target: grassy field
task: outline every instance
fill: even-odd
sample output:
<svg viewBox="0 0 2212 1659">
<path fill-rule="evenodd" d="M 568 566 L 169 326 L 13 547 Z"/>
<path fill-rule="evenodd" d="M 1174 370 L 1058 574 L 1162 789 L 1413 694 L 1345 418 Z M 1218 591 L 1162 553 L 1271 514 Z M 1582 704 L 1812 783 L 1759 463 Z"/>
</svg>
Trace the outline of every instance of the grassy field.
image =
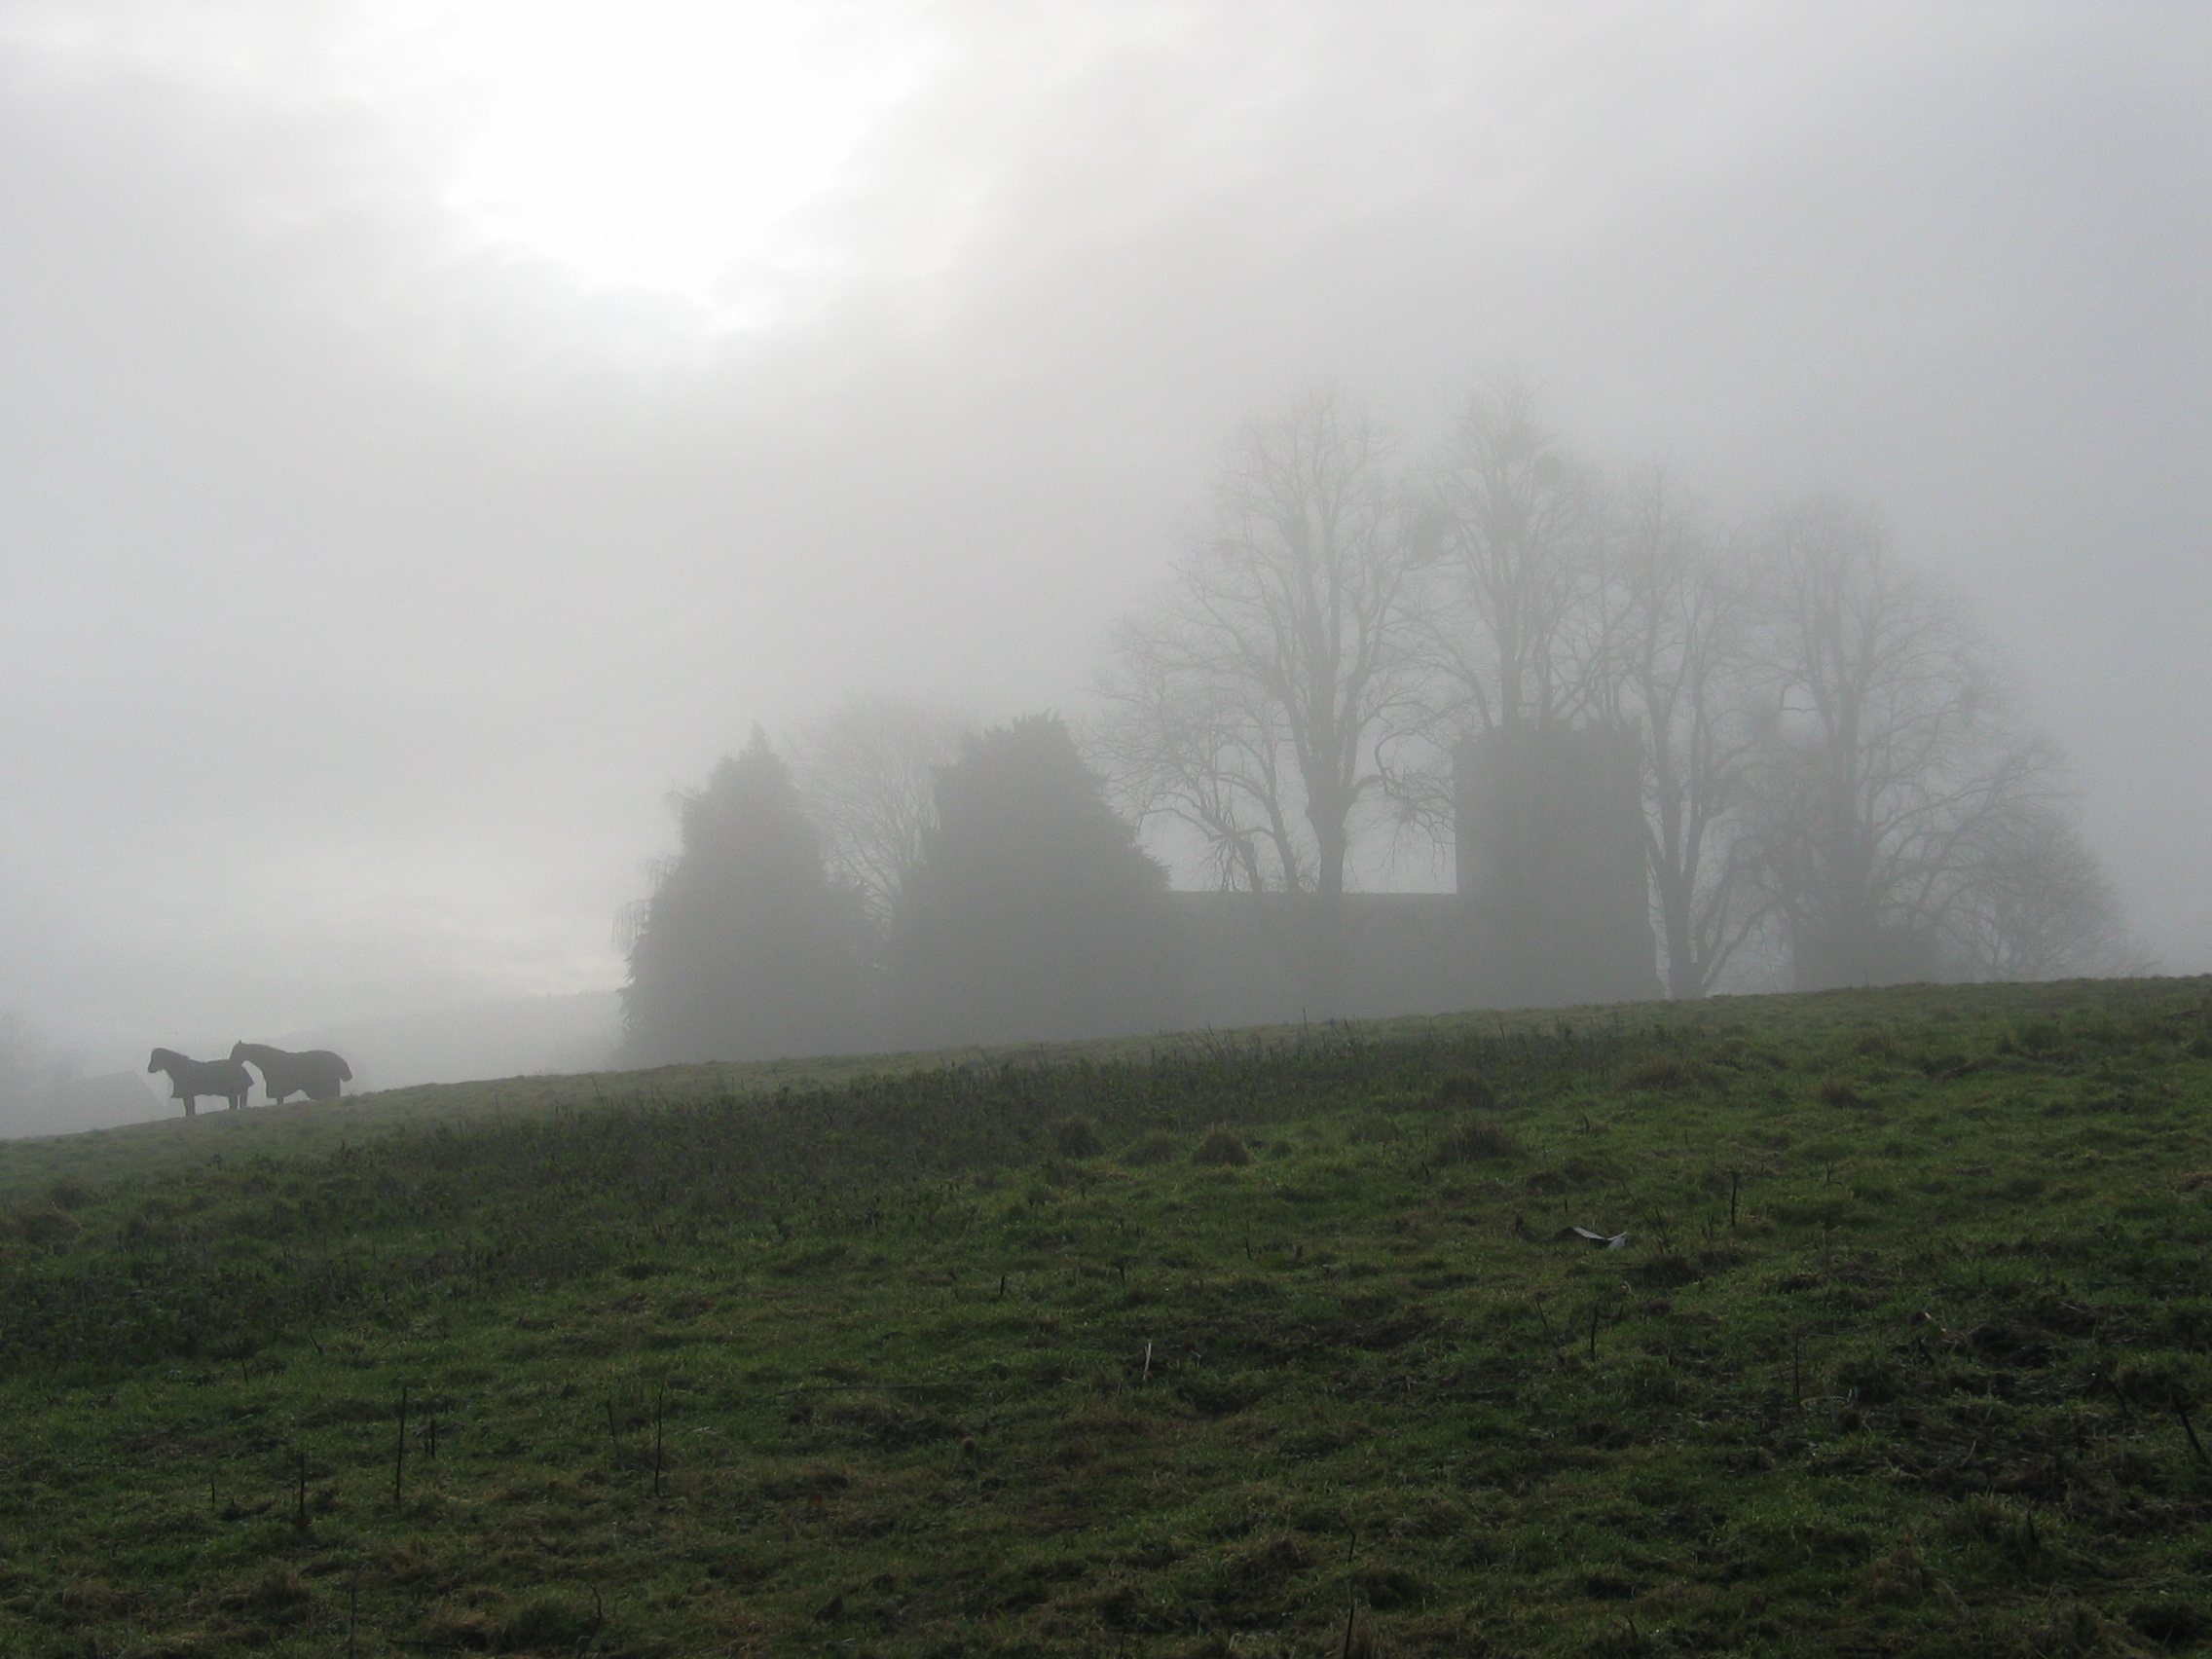
<svg viewBox="0 0 2212 1659">
<path fill-rule="evenodd" d="M 18 1656 L 393 1653 L 983 1655 L 2146 1654 L 2212 1649 L 2212 981 L 1940 987 L 1251 1034 L 1061 1051 L 467 1085 L 0 1146 L 0 1653 Z"/>
</svg>

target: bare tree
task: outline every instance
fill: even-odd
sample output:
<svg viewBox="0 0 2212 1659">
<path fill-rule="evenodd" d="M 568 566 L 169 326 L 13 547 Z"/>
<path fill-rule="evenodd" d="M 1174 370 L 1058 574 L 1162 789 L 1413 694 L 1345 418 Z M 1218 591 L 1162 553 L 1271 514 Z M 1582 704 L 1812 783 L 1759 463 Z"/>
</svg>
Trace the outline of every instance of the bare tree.
<svg viewBox="0 0 2212 1659">
<path fill-rule="evenodd" d="M 2061 783 L 2055 754 L 2013 728 L 2005 672 L 1954 600 L 1888 562 L 1883 529 L 1872 514 L 1834 498 L 1817 498 L 1779 514 L 1770 528 L 1764 634 L 1779 709 L 1761 763 L 1751 824 L 1763 886 L 1782 920 L 1799 988 L 1940 976 L 1945 916 L 1965 892 L 1977 851 L 2006 826 L 2048 805 Z"/>
<path fill-rule="evenodd" d="M 1216 885 L 1226 891 L 1310 891 L 1314 858 L 1298 810 L 1294 760 L 1283 745 L 1269 698 L 1252 685 L 1207 679 L 1198 669 L 1209 644 L 1201 630 L 1164 605 L 1124 623 L 1115 634 L 1117 664 L 1100 686 L 1112 712 L 1088 733 L 1091 756 L 1110 775 L 1122 803 L 1139 823 L 1167 820 L 1196 834 Z"/>
<path fill-rule="evenodd" d="M 1612 574 L 1610 698 L 1614 719 L 1641 721 L 1644 742 L 1645 845 L 1670 996 L 1689 999 L 1707 994 L 1766 914 L 1739 830 L 1747 782 L 1768 724 L 1757 681 L 1749 571 L 1714 550 L 1701 507 L 1661 467 L 1651 466 L 1633 476 L 1620 494 Z"/>
<path fill-rule="evenodd" d="M 1385 793 L 1388 744 L 1415 719 L 1408 610 L 1417 554 L 1413 510 L 1386 435 L 1332 389 L 1304 394 L 1275 418 L 1249 423 L 1230 445 L 1217 485 L 1211 522 L 1160 601 L 1116 633 L 1116 665 L 1100 684 L 1110 712 L 1096 744 L 1128 800 L 1150 815 L 1170 817 L 1200 835 L 1224 885 L 1309 894 L 1316 902 L 1309 966 L 1326 979 L 1343 941 L 1341 899 L 1360 807 Z"/>
<path fill-rule="evenodd" d="M 911 700 L 878 695 L 850 698 L 821 720 L 802 729 L 793 745 L 799 794 L 824 836 L 826 858 L 833 873 L 855 890 L 877 930 L 887 926 L 903 884 L 921 857 L 924 835 L 935 823 L 934 772 L 958 757 L 963 740 L 975 730 L 975 721 L 959 713 Z"/>
<path fill-rule="evenodd" d="M 1594 478 L 1539 422 L 1532 388 L 1509 375 L 1467 396 L 1429 477 L 1441 583 L 1425 610 L 1424 639 L 1448 692 L 1436 708 L 1431 729 L 1479 730 L 1551 725 L 1588 714 L 1601 689 L 1605 645 L 1603 494 Z"/>
<path fill-rule="evenodd" d="M 2052 802 L 2016 812 L 1985 825 L 1973 840 L 1967 877 L 1945 916 L 1945 938 L 1960 971 L 1974 978 L 2019 980 L 2155 972 L 2132 944 L 2118 895 L 2068 813 Z"/>
</svg>

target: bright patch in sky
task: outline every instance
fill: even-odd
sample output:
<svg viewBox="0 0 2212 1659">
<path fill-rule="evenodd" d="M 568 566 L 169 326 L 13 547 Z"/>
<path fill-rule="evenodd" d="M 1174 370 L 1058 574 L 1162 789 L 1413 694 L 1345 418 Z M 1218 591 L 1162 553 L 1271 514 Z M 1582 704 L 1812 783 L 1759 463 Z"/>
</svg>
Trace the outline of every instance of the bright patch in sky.
<svg viewBox="0 0 2212 1659">
<path fill-rule="evenodd" d="M 766 320 L 793 282 L 835 263 L 835 248 L 801 216 L 832 188 L 888 109 L 915 88 L 931 61 L 930 44 L 899 10 L 756 0 L 741 4 L 549 5 L 509 1 L 441 9 L 428 40 L 439 70 L 476 108 L 461 143 L 447 202 L 481 236 L 548 259 L 590 288 L 637 288 L 690 300 L 725 323 Z"/>
<path fill-rule="evenodd" d="M 832 214 L 819 212 L 888 114 L 942 61 L 947 48 L 918 0 L 368 0 L 330 6 L 265 5 L 259 0 L 127 0 L 92 8 L 74 0 L 24 0 L 0 12 L 0 45 L 29 48 L 57 66 L 104 67 L 192 87 L 226 106 L 365 111 L 436 193 L 463 243 L 543 260 L 584 290 L 638 290 L 689 302 L 721 326 L 764 322 L 795 307 L 840 264 Z"/>
</svg>

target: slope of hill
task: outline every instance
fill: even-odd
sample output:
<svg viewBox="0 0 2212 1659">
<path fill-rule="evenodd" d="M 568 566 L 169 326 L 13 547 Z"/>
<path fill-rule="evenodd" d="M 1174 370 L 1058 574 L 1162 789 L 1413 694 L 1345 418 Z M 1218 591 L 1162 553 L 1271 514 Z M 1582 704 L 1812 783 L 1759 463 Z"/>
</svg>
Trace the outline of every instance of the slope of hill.
<svg viewBox="0 0 2212 1659">
<path fill-rule="evenodd" d="M 0 1494 L 0 1650 L 23 1655 L 495 1651 L 575 1654 L 1184 1652 L 1193 1654 L 2124 1653 L 2189 1650 L 2212 1638 L 2212 1469 L 2199 1404 L 2211 1396 L 2212 983 L 1934 988 L 1195 1040 L 1183 1045 L 775 1079 L 706 1070 L 478 1086 L 0 1148 L 10 1238 L 0 1249 L 0 1399 L 13 1424 Z"/>
<path fill-rule="evenodd" d="M 42 1081 L 37 1088 L 0 1099 L 0 1145 L 8 1138 L 70 1135 L 87 1130 L 143 1123 L 165 1114 L 165 1104 L 157 1086 L 166 1086 L 166 1079 L 150 1079 L 142 1073 L 124 1071 L 86 1077 L 65 1075 Z"/>
<path fill-rule="evenodd" d="M 332 1049 L 349 1057 L 358 1092 L 552 1072 L 582 1072 L 607 1063 L 619 1030 L 619 992 L 608 990 L 480 1002 L 379 1019 L 274 1035 L 255 1034 L 253 1039 L 290 1050 Z M 131 1070 L 82 1078 L 53 1067 L 49 1075 L 0 1088 L 0 1139 L 68 1135 L 182 1118 L 181 1108 L 168 1098 L 167 1080 L 150 1078 L 135 1064 Z M 156 1038 L 205 1058 L 227 1053 L 237 1036 L 203 1032 L 197 1037 Z"/>
<path fill-rule="evenodd" d="M 620 1005 L 616 990 L 490 1001 L 345 1025 L 321 1027 L 277 1038 L 275 1046 L 296 1050 L 329 1048 L 348 1055 L 362 1090 L 411 1087 L 429 1082 L 458 1082 L 534 1073 L 585 1071 L 605 1065 L 619 1034 Z"/>
</svg>

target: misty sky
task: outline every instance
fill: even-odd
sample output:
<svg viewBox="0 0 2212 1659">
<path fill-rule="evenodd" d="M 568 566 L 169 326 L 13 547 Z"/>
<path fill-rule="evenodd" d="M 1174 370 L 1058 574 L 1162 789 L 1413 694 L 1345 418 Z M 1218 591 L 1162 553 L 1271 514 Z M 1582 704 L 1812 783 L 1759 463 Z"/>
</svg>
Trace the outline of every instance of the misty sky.
<svg viewBox="0 0 2212 1659">
<path fill-rule="evenodd" d="M 1113 616 L 1157 582 L 1231 425 L 1306 383 L 1332 378 L 1420 440 L 1456 391 L 1509 364 L 1542 386 L 1555 425 L 1601 461 L 1668 460 L 1729 514 L 1832 484 L 1879 502 L 1900 549 L 1972 596 L 2078 769 L 2087 822 L 2148 944 L 2175 972 L 2212 970 L 2212 716 L 2203 662 L 2212 626 L 2212 9 L 2194 4 L 1354 3 L 832 4 L 0 1 L 0 1002 L 119 1065 L 153 1043 L 261 1035 L 476 998 L 616 983 L 612 917 L 674 836 L 664 801 L 760 722 L 784 732 L 854 690 L 911 692 L 999 715 L 1083 705 Z"/>
</svg>

